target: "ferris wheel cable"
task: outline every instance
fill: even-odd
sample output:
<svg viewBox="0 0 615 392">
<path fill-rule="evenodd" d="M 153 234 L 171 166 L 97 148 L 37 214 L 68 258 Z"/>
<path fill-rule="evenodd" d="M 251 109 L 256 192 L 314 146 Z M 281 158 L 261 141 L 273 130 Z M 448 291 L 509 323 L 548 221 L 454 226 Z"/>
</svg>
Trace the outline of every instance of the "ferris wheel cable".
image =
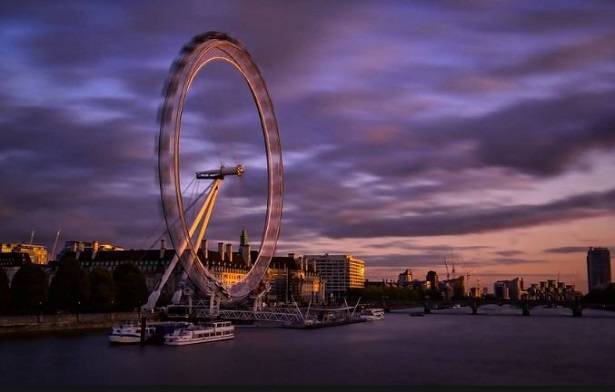
<svg viewBox="0 0 615 392">
<path fill-rule="evenodd" d="M 149 250 L 154 249 L 167 234 L 166 230 L 162 230 L 165 225 L 164 217 L 155 228 L 153 228 L 151 232 L 146 236 L 144 241 L 148 241 L 146 242 L 149 243 L 148 239 L 151 239 L 156 233 L 160 233 L 153 241 L 149 246 L 145 247 L 141 246 L 141 248 Z M 187 192 L 187 190 L 195 184 L 200 184 L 194 177 L 191 182 L 187 185 L 184 191 Z M 198 198 L 194 198 L 196 199 L 188 206 L 188 209 L 192 208 L 198 201 Z M 199 197 L 202 197 L 204 193 L 208 192 L 208 191 L 211 186 L 211 183 L 208 188 L 207 187 Z"/>
</svg>

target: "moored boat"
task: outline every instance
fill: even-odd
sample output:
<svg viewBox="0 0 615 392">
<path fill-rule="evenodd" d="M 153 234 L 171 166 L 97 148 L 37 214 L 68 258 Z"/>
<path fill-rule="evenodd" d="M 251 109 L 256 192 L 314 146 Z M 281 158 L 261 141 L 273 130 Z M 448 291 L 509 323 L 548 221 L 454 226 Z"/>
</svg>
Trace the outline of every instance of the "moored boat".
<svg viewBox="0 0 615 392">
<path fill-rule="evenodd" d="M 380 320 L 384 319 L 385 315 L 385 312 L 383 308 L 367 308 L 362 310 L 360 314 L 360 318 L 361 318 L 368 321 L 373 321 Z"/>
<path fill-rule="evenodd" d="M 164 340 L 164 345 L 173 345 L 178 346 L 210 342 L 231 339 L 235 338 L 234 331 L 234 327 L 230 321 L 215 321 L 206 323 L 192 324 L 183 328 L 178 328 L 172 333 L 165 335 Z"/>
<path fill-rule="evenodd" d="M 144 331 L 140 320 L 122 320 L 114 324 L 111 328 L 108 334 L 110 344 L 130 344 L 141 343 L 143 338 L 143 343 L 148 343 L 161 344 L 164 340 L 164 336 L 173 332 L 177 329 L 187 327 L 192 324 L 188 322 L 166 321 L 146 321 Z"/>
<path fill-rule="evenodd" d="M 146 325 L 144 331 L 142 328 L 141 322 L 136 320 L 124 320 L 116 323 L 112 326 L 108 334 L 109 342 L 112 344 L 129 344 L 140 343 L 142 340 L 142 334 L 144 341 L 148 340 L 156 333 L 155 327 Z"/>
</svg>

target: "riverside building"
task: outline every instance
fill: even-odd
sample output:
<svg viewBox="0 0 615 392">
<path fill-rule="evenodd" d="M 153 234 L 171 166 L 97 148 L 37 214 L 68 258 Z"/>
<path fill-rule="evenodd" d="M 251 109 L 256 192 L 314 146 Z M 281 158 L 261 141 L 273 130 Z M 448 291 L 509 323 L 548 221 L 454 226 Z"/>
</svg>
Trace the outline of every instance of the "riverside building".
<svg viewBox="0 0 615 392">
<path fill-rule="evenodd" d="M 309 263 L 313 264 L 319 276 L 323 278 L 326 283 L 325 288 L 325 292 L 326 300 L 332 302 L 341 302 L 346 294 L 347 290 L 353 288 L 364 288 L 365 276 L 365 264 L 363 260 L 348 254 L 343 254 L 335 255 L 325 254 L 323 255 L 304 255 L 304 259 Z"/>
<path fill-rule="evenodd" d="M 587 254 L 588 287 L 588 290 L 597 289 L 605 289 L 611 282 L 611 270 L 610 253 L 607 248 L 595 247 L 589 247 Z"/>
<path fill-rule="evenodd" d="M 132 263 L 144 274 L 149 292 L 152 292 L 170 264 L 175 254 L 175 250 L 166 248 L 166 241 L 161 240 L 160 249 L 136 250 L 127 250 L 114 246 L 101 247 L 97 241 L 90 243 L 69 240 L 57 260 L 51 266 L 54 271 L 58 264 L 67 259 L 76 259 L 83 269 L 90 271 L 96 268 L 104 268 L 111 272 L 123 263 Z M 324 282 L 317 273 L 313 264 L 309 264 L 301 257 L 297 257 L 292 253 L 285 257 L 273 256 L 263 281 L 272 287 L 266 298 L 266 302 L 289 302 L 293 300 L 300 303 L 319 302 L 324 298 Z M 224 285 L 232 285 L 246 276 L 258 255 L 258 251 L 251 251 L 245 230 L 241 233 L 238 251 L 234 251 L 232 243 L 217 242 L 217 251 L 210 249 L 207 240 L 203 240 L 197 251 L 198 260 Z M 181 263 L 178 263 L 161 292 L 161 302 L 169 301 L 180 285 L 184 269 Z"/>
<path fill-rule="evenodd" d="M 29 244 L 23 243 L 0 243 L 0 250 L 1 256 L 12 257 L 18 257 L 16 256 L 10 256 L 6 254 L 13 254 L 22 255 L 17 258 L 23 258 L 23 255 L 28 255 L 27 258 L 29 261 L 35 264 L 47 264 L 48 260 L 48 252 L 46 247 L 42 245 Z"/>
</svg>

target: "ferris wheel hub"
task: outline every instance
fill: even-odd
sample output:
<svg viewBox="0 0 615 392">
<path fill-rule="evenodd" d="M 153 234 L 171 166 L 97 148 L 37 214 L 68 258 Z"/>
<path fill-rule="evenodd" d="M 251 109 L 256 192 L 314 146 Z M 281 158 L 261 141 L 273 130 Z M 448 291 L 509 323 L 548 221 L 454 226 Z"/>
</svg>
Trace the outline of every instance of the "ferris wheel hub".
<svg viewBox="0 0 615 392">
<path fill-rule="evenodd" d="M 244 173 L 244 169 L 242 165 L 238 165 L 234 167 L 228 167 L 222 166 L 218 169 L 206 171 L 196 172 L 196 179 L 211 179 L 213 180 L 218 179 L 222 179 L 228 175 L 235 175 L 240 176 Z"/>
</svg>

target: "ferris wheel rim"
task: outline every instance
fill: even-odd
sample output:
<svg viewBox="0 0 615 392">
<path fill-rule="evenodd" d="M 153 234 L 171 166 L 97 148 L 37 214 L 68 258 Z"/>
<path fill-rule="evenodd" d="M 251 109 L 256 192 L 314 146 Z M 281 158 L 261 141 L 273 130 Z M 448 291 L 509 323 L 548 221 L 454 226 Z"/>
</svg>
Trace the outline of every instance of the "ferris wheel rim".
<svg viewBox="0 0 615 392">
<path fill-rule="evenodd" d="M 224 290 L 231 299 L 243 299 L 252 292 L 263 279 L 276 247 L 280 231 L 283 193 L 283 168 L 279 133 L 272 102 L 260 71 L 250 55 L 238 41 L 226 34 L 218 32 L 209 32 L 195 37 L 183 47 L 179 57 L 173 64 L 163 95 L 165 99 L 159 114 L 160 129 L 158 155 L 158 169 L 163 211 L 168 233 L 175 250 L 185 246 L 188 251 L 178 255 L 185 269 L 188 263 L 192 267 L 189 260 L 198 260 L 196 250 L 199 244 L 193 244 L 188 230 L 179 179 L 179 150 L 181 127 L 181 121 L 187 93 L 195 77 L 208 64 L 215 61 L 225 61 L 238 70 L 250 89 L 259 116 L 267 160 L 267 208 L 260 247 L 257 259 L 251 267 L 246 276 L 237 283 L 227 288 L 201 263 L 195 263 L 197 269 L 189 277 L 196 286 L 205 291 L 213 285 Z M 179 231 L 170 223 L 179 221 Z"/>
</svg>

